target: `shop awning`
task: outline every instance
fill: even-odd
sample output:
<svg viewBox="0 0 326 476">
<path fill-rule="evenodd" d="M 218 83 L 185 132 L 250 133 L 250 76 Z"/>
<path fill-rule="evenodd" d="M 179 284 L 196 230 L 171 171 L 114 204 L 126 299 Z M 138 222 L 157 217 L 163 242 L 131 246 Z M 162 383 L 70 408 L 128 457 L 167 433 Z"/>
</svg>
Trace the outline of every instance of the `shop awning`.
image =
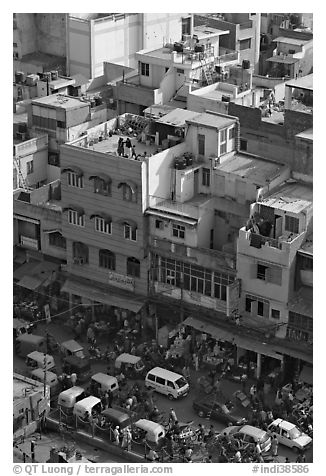
<svg viewBox="0 0 326 476">
<path fill-rule="evenodd" d="M 34 290 L 38 288 L 41 285 L 42 281 L 37 278 L 32 276 L 26 275 L 17 283 L 20 286 L 30 290 Z"/>
<path fill-rule="evenodd" d="M 25 263 L 24 264 L 16 269 L 13 274 L 13 278 L 16 280 L 20 280 L 26 275 L 32 274 L 32 272 L 37 265 L 39 263 L 36 261 L 33 261 Z"/>
<path fill-rule="evenodd" d="M 221 341 L 225 340 L 230 342 L 233 340 L 234 336 L 232 333 L 218 327 L 199 320 L 192 317 L 189 317 L 183 321 L 183 325 L 187 325 L 195 329 L 210 335 L 216 339 Z"/>
<path fill-rule="evenodd" d="M 139 310 L 144 306 L 144 301 L 136 301 L 136 299 L 129 298 L 125 295 L 112 292 L 109 288 L 107 292 L 94 286 L 90 286 L 70 279 L 68 279 L 64 284 L 60 291 L 67 292 L 97 302 L 113 306 L 124 309 L 127 309 L 135 313 L 139 312 Z"/>
<path fill-rule="evenodd" d="M 303 366 L 302 370 L 299 377 L 299 380 L 304 382 L 310 385 L 313 385 L 313 368 L 308 366 Z"/>
<path fill-rule="evenodd" d="M 278 353 L 271 348 L 270 344 L 266 343 L 266 344 L 254 341 L 244 337 L 241 337 L 231 332 L 225 330 L 213 325 L 192 317 L 188 317 L 182 324 L 187 325 L 202 332 L 206 333 L 210 335 L 214 338 L 218 340 L 224 341 L 231 342 L 241 348 L 258 353 L 269 356 L 273 358 L 281 360 L 282 358 L 282 354 Z"/>
</svg>

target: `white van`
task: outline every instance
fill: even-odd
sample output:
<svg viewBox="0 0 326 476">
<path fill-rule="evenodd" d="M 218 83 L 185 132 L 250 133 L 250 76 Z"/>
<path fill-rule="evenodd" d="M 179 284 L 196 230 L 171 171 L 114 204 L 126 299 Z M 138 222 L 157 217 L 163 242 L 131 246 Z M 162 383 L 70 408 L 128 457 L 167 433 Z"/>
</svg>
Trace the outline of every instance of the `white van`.
<svg viewBox="0 0 326 476">
<path fill-rule="evenodd" d="M 185 378 L 181 375 L 176 373 L 159 367 L 155 367 L 146 374 L 145 380 L 145 384 L 146 388 L 154 390 L 165 395 L 170 399 L 176 399 L 187 395 L 189 391 L 189 385 Z"/>
</svg>

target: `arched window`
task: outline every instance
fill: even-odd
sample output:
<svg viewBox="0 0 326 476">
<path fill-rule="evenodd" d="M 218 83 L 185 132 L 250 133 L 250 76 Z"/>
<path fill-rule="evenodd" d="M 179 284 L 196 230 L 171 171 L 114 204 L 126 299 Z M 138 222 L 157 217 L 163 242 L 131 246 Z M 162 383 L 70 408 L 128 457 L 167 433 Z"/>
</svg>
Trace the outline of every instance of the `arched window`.
<svg viewBox="0 0 326 476">
<path fill-rule="evenodd" d="M 138 277 L 139 279 L 140 275 L 140 261 L 137 259 L 133 257 L 128 257 L 127 260 L 127 275 L 129 276 Z"/>
<path fill-rule="evenodd" d="M 68 186 L 80 188 L 84 187 L 83 175 L 83 171 L 78 167 L 74 166 L 68 166 L 65 168 L 63 168 L 61 172 L 62 174 L 67 173 L 67 182 Z"/>
<path fill-rule="evenodd" d="M 73 260 L 74 264 L 80 264 L 78 265 L 87 264 L 89 261 L 89 251 L 88 246 L 81 242 L 73 242 Z"/>
<path fill-rule="evenodd" d="M 137 188 L 136 184 L 135 184 L 130 181 L 127 183 L 128 182 L 123 182 L 119 183 L 118 188 L 118 189 L 122 188 L 122 194 L 123 200 L 128 201 L 132 201 L 137 202 Z"/>
<path fill-rule="evenodd" d="M 100 174 L 96 175 L 93 175 L 88 178 L 93 181 L 94 189 L 94 193 L 95 193 L 107 196 L 111 196 L 111 189 L 112 179 L 108 176 L 104 174 Z"/>
<path fill-rule="evenodd" d="M 106 268 L 106 269 L 115 270 L 116 265 L 116 261 L 115 254 L 109 250 L 104 249 L 100 249 L 99 252 L 99 267 Z"/>
</svg>

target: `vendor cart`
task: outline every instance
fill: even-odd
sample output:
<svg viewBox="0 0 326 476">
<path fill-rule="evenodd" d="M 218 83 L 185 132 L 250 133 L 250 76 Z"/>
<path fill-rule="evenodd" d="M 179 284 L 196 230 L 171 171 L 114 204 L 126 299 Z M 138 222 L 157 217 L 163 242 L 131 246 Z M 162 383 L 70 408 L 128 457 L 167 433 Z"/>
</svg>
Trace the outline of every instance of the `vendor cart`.
<svg viewBox="0 0 326 476">
<path fill-rule="evenodd" d="M 209 380 L 206 376 L 201 376 L 203 377 L 198 378 L 197 383 L 199 387 L 199 389 L 205 393 L 206 394 L 210 394 L 213 390 L 214 387 L 211 384 Z"/>
<path fill-rule="evenodd" d="M 233 398 L 234 398 L 238 401 L 239 401 L 241 405 L 245 408 L 246 408 L 250 405 L 250 401 L 246 394 L 241 391 L 242 390 L 237 390 L 237 391 L 233 393 Z"/>
</svg>

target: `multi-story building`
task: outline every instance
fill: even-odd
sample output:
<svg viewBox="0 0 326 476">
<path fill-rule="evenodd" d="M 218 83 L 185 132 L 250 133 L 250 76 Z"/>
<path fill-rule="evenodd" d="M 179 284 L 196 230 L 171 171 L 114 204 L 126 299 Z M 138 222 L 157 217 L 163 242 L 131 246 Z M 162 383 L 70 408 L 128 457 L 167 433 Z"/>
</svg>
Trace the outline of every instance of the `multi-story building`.
<svg viewBox="0 0 326 476">
<path fill-rule="evenodd" d="M 65 72 L 66 42 L 66 13 L 13 13 L 13 67 L 14 73 L 19 70 L 25 73 L 37 73 L 40 71 L 48 71 L 58 69 L 63 73 Z"/>
<path fill-rule="evenodd" d="M 221 38 L 229 32 L 219 29 L 200 26 L 193 29 L 193 35 L 182 35 L 182 42 L 168 43 L 156 49 L 146 49 L 138 51 L 135 56 L 138 62 L 138 68 L 134 75 L 130 74 L 124 80 L 117 83 L 116 92 L 120 113 L 129 112 L 141 114 L 145 108 L 154 104 L 165 104 L 176 99 L 180 102 L 178 107 L 186 107 L 186 99 L 190 87 L 198 88 L 202 85 L 210 84 L 229 75 L 229 67 L 238 64 L 240 55 L 235 51 L 220 47 Z"/>
<path fill-rule="evenodd" d="M 313 167 L 312 154 L 313 128 L 313 74 L 304 77 L 287 81 L 285 85 L 285 99 L 278 111 L 272 112 L 271 117 L 264 117 L 261 108 L 244 106 L 230 102 L 229 104 L 228 113 L 239 118 L 241 127 L 240 149 L 253 154 L 262 155 L 266 158 L 288 164 L 291 170 L 295 173 L 311 176 Z"/>
<path fill-rule="evenodd" d="M 290 321 L 289 306 L 290 297 L 294 295 L 295 274 L 312 284 L 310 263 L 307 258 L 307 267 L 309 273 L 302 272 L 304 263 L 299 261 L 298 255 L 302 246 L 312 229 L 313 206 L 312 201 L 312 186 L 290 179 L 272 193 L 262 194 L 259 200 L 251 205 L 250 218 L 246 226 L 240 229 L 237 250 L 237 276 L 241 283 L 240 313 L 245 326 L 249 323 L 250 327 L 264 329 L 266 333 L 282 339 L 290 335 L 294 320 L 292 312 Z M 302 349 L 301 359 L 310 362 L 312 357 L 311 350 Z M 287 350 L 285 344 L 283 354 L 293 356 L 291 349 Z M 296 274 L 296 264 L 299 269 Z M 301 288 L 296 294 L 301 293 Z"/>
<path fill-rule="evenodd" d="M 261 17 L 260 13 L 231 13 L 215 14 L 205 13 L 207 14 L 194 15 L 194 26 L 204 25 L 221 30 L 228 31 L 228 35 L 221 37 L 220 46 L 232 50 L 238 51 L 240 55 L 239 59 L 241 63 L 248 60 L 256 75 L 258 73 L 259 65 L 260 41 L 260 25 Z"/>
<path fill-rule="evenodd" d="M 60 178 L 60 145 L 79 137 L 86 130 L 91 127 L 106 121 L 109 113 L 106 104 L 102 102 L 101 98 L 91 99 L 80 97 L 74 97 L 57 94 L 47 96 L 35 99 L 27 106 L 28 118 L 27 124 L 31 135 L 47 134 L 49 138 L 48 145 L 49 152 L 47 176 L 48 180 L 55 180 Z"/>
<path fill-rule="evenodd" d="M 267 74 L 272 77 L 282 77 L 295 78 L 305 76 L 312 72 L 313 64 L 313 36 L 312 32 L 283 29 L 279 29 L 279 36 L 273 39 L 273 44 L 276 44 L 276 48 L 272 49 L 272 56 L 265 59 L 265 66 L 263 70 L 263 74 Z"/>
<path fill-rule="evenodd" d="M 157 48 L 166 42 L 178 40 L 182 34 L 191 34 L 192 22 L 192 15 L 185 13 L 114 13 L 100 14 L 88 13 L 82 14 L 72 13 L 68 15 L 67 34 L 67 70 L 68 74 L 82 73 L 87 79 L 103 75 L 103 62 L 107 61 L 135 68 L 137 64 L 135 53 L 140 50 Z"/>
<path fill-rule="evenodd" d="M 47 415 L 50 409 L 50 390 L 48 385 L 45 386 L 45 395 L 44 392 L 44 384 L 15 373 L 13 375 L 13 425 L 14 439 L 24 438 L 36 431 L 44 414 Z"/>
</svg>

